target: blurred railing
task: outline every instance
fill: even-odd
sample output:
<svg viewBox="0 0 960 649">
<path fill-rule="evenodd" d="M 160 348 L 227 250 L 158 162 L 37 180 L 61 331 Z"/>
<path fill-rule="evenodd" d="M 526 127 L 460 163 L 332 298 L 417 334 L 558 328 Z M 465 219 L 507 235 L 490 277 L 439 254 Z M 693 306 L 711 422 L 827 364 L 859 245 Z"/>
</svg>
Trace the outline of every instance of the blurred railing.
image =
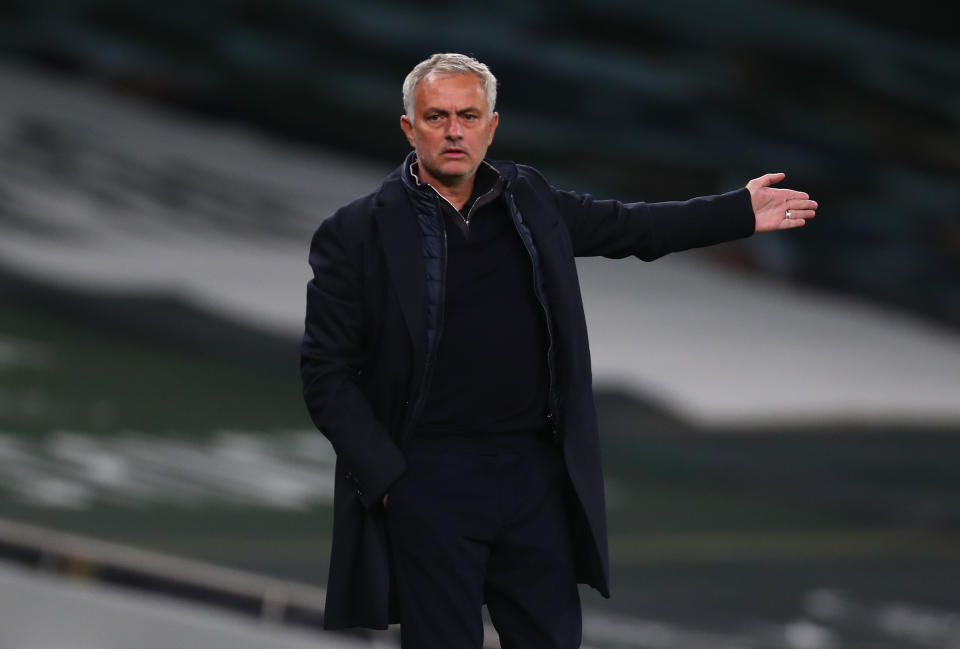
<svg viewBox="0 0 960 649">
<path fill-rule="evenodd" d="M 0 559 L 33 567 L 43 572 L 168 595 L 184 600 L 195 601 L 279 623 L 321 628 L 325 598 L 325 589 L 271 578 L 238 570 L 82 537 L 6 520 L 0 520 Z"/>
<path fill-rule="evenodd" d="M 89 538 L 7 520 L 0 519 L 0 560 L 24 565 L 45 573 L 93 581 L 205 604 L 278 624 L 321 629 L 326 594 L 325 589 L 272 578 L 252 573 Z M 357 638 L 368 638 L 376 648 L 384 645 L 384 635 L 353 629 L 340 633 Z M 500 648 L 495 631 L 488 623 L 485 627 L 485 649 Z"/>
</svg>

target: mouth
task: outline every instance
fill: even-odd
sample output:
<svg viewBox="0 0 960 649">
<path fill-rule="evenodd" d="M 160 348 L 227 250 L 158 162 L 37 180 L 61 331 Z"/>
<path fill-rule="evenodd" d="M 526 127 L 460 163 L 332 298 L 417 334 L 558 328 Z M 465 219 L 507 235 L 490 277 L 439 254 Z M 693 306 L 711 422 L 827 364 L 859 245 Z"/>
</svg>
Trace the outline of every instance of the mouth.
<svg viewBox="0 0 960 649">
<path fill-rule="evenodd" d="M 442 154 L 446 157 L 462 157 L 466 156 L 466 151 L 460 148 L 452 147 L 453 148 L 444 149 Z"/>
</svg>

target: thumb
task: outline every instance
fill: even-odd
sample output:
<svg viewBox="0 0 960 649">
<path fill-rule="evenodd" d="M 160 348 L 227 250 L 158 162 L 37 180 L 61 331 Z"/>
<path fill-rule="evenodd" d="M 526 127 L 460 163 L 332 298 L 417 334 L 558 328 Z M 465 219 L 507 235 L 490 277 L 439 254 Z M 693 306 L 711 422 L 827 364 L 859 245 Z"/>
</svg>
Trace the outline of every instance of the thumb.
<svg viewBox="0 0 960 649">
<path fill-rule="evenodd" d="M 776 173 L 770 173 L 758 178 L 760 187 L 764 187 L 773 185 L 780 182 L 785 179 L 785 173 L 781 172 Z"/>
</svg>

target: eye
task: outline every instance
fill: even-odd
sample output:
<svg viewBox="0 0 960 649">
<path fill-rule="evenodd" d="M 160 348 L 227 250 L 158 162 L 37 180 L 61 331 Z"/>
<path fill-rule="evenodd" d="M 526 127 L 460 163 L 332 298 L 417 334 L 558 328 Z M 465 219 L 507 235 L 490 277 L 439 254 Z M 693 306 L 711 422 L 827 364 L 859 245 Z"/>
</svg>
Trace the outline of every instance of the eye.
<svg viewBox="0 0 960 649">
<path fill-rule="evenodd" d="M 469 113 L 464 116 L 464 118 L 468 121 L 474 121 L 478 119 L 480 117 L 476 114 Z"/>
<path fill-rule="evenodd" d="M 436 114 L 431 114 L 427 116 L 427 121 L 433 122 L 437 122 L 441 120 L 441 116 L 442 115 L 434 113 Z"/>
</svg>

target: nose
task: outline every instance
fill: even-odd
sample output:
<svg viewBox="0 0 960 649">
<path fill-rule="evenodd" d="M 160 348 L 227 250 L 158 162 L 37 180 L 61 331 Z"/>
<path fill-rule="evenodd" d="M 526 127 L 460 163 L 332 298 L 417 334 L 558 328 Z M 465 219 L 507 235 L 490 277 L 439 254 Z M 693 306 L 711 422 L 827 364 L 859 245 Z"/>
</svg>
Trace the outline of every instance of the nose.
<svg viewBox="0 0 960 649">
<path fill-rule="evenodd" d="M 446 137 L 450 139 L 459 139 L 463 137 L 463 131 L 459 119 L 455 117 L 448 122 Z"/>
</svg>

